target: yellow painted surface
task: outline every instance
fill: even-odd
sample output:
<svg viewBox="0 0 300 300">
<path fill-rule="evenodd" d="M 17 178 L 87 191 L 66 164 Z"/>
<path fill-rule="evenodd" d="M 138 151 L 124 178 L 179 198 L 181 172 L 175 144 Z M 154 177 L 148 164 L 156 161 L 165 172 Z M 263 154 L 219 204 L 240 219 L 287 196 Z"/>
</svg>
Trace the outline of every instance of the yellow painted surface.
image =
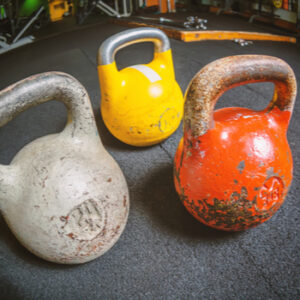
<svg viewBox="0 0 300 300">
<path fill-rule="evenodd" d="M 156 73 L 162 79 L 153 82 L 143 73 L 131 67 L 125 68 L 118 72 L 115 62 L 111 64 L 98 66 L 98 71 L 101 89 L 101 111 L 104 122 L 111 133 L 117 138 L 123 142 L 135 146 L 149 146 L 161 142 L 172 134 L 178 127 L 182 118 L 184 102 L 182 92 L 175 79 L 171 49 L 161 53 L 155 53 L 154 58 L 150 63 L 144 66 L 148 67 Z"/>
<path fill-rule="evenodd" d="M 58 21 L 63 19 L 63 17 L 64 13 L 68 12 L 69 8 L 69 5 L 68 5 L 66 0 L 51 0 L 53 1 L 49 1 L 49 10 L 50 18 L 52 22 Z"/>
<path fill-rule="evenodd" d="M 282 6 L 282 0 L 273 0 L 273 3 L 274 7 L 279 8 L 283 7 Z"/>
</svg>

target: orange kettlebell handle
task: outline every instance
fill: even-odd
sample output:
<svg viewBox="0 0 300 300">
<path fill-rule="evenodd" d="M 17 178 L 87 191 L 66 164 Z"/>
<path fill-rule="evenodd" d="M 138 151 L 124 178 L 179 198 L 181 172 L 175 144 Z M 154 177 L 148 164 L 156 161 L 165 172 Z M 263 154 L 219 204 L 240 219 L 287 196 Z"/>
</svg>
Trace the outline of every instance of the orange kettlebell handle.
<svg viewBox="0 0 300 300">
<path fill-rule="evenodd" d="M 249 83 L 264 82 L 273 82 L 275 85 L 273 98 L 268 106 L 268 111 L 276 107 L 283 111 L 288 111 L 292 112 L 296 96 L 297 86 L 295 76 L 293 71 L 287 63 L 280 59 L 275 57 L 259 55 L 242 55 L 227 57 L 217 60 L 207 65 L 198 72 L 192 80 L 186 92 L 185 99 L 186 97 L 184 112 L 184 126 L 185 130 L 191 129 L 192 136 L 203 136 L 212 126 L 214 105 L 223 93 L 232 88 Z"/>
</svg>

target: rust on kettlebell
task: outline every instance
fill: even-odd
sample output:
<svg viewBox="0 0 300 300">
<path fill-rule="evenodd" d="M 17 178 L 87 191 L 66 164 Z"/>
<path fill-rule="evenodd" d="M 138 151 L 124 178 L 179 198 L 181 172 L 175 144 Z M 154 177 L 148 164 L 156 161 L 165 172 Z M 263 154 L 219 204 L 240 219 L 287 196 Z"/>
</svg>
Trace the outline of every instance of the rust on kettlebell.
<svg viewBox="0 0 300 300">
<path fill-rule="evenodd" d="M 218 98 L 230 88 L 240 85 L 239 83 L 243 80 L 244 84 L 267 81 L 276 83 L 273 98 L 268 107 L 269 112 L 275 105 L 281 110 L 291 110 L 294 106 L 287 100 L 296 96 L 296 83 L 293 76 L 293 72 L 289 66 L 286 67 L 279 58 L 275 58 L 271 61 L 267 56 L 263 56 L 243 55 L 239 63 L 235 60 L 237 56 L 227 57 L 221 60 L 216 61 L 208 65 L 196 74 L 192 80 L 185 95 L 184 120 L 184 125 L 186 129 L 193 127 L 192 136 L 201 136 L 206 132 L 213 121 L 211 117 L 214 107 Z M 239 65 L 246 61 L 251 67 L 242 70 Z M 284 81 L 288 82 L 288 86 L 283 83 Z M 218 72 L 214 72 L 217 67 Z M 206 100 L 211 98 L 211 102 Z M 255 72 L 258 68 L 259 72 Z"/>
<path fill-rule="evenodd" d="M 103 147 L 97 129 L 91 104 L 87 93 L 83 86 L 74 78 L 68 74 L 56 72 L 50 72 L 32 76 L 10 86 L 0 92 L 0 126 L 3 126 L 13 118 L 26 109 L 53 100 L 61 101 L 66 107 L 68 112 L 68 120 L 63 131 L 36 139 L 20 150 L 8 166 L 0 165 L 0 209 L 10 228 L 20 242 L 29 250 L 40 257 L 53 262 L 75 264 L 90 261 L 102 255 L 116 243 L 126 224 L 129 208 L 129 197 L 126 181 L 118 165 Z M 124 194 L 128 198 L 125 204 L 123 200 Z"/>
<path fill-rule="evenodd" d="M 205 224 L 218 229 L 236 231 L 254 227 L 270 218 L 281 206 L 288 192 L 292 179 L 292 158 L 286 135 L 296 95 L 296 83 L 295 76 L 291 68 L 283 61 L 275 57 L 252 55 L 243 55 L 220 59 L 206 66 L 198 72 L 191 82 L 185 95 L 184 126 L 184 135 L 179 145 L 175 156 L 174 175 L 175 186 L 181 200 L 191 214 Z M 258 111 L 237 107 L 221 109 L 214 111 L 214 106 L 221 95 L 229 89 L 245 84 L 265 81 L 274 82 L 274 93 L 273 98 L 265 109 Z"/>
</svg>

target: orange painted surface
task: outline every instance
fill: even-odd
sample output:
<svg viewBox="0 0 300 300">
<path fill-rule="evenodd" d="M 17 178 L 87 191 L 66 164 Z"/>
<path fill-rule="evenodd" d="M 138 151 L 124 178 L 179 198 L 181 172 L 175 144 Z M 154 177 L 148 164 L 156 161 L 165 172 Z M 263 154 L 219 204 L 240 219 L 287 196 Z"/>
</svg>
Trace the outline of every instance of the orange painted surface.
<svg viewBox="0 0 300 300">
<path fill-rule="evenodd" d="M 168 11 L 168 4 L 167 0 L 159 0 L 159 3 L 160 13 L 167 13 Z M 174 0 L 170 0 L 171 11 L 170 12 L 174 11 L 175 9 L 175 2 Z"/>
<path fill-rule="evenodd" d="M 270 218 L 282 204 L 287 193 L 292 180 L 292 155 L 286 137 L 291 111 L 282 111 L 275 107 L 270 113 L 266 110 L 256 111 L 244 108 L 224 108 L 214 112 L 214 124 L 203 136 L 193 137 L 190 131 L 186 131 L 180 143 L 175 156 L 174 178 L 176 189 L 188 211 L 196 218 L 205 224 L 218 229 L 239 231 L 256 226 Z"/>
<path fill-rule="evenodd" d="M 283 0 L 283 3 L 282 8 L 286 10 L 289 10 L 289 0 Z"/>
<path fill-rule="evenodd" d="M 159 12 L 162 13 L 167 13 L 168 11 L 168 5 L 167 0 L 148 0 L 145 2 L 145 6 L 148 7 L 155 6 L 159 6 Z M 176 10 L 175 9 L 175 2 L 174 0 L 170 0 L 171 8 L 172 11 Z"/>
<path fill-rule="evenodd" d="M 181 39 L 186 42 L 198 41 L 207 40 L 231 40 L 236 39 L 255 40 L 272 41 L 285 42 L 289 42 L 296 43 L 296 38 L 287 36 L 274 35 L 272 34 L 252 32 L 232 31 L 209 31 L 204 31 L 181 31 Z"/>
<path fill-rule="evenodd" d="M 165 32 L 169 37 L 186 42 L 200 41 L 211 40 L 232 40 L 236 38 L 248 40 L 254 40 L 271 41 L 296 43 L 296 38 L 288 36 L 277 35 L 265 33 L 250 32 L 236 31 L 211 31 L 207 30 L 203 31 L 183 31 L 176 29 L 159 25 L 140 22 L 127 20 L 115 19 L 110 19 L 110 22 L 131 27 L 150 27 L 157 28 Z"/>
<path fill-rule="evenodd" d="M 69 11 L 69 6 L 66 0 L 55 0 L 50 2 L 49 3 L 49 10 L 50 18 L 52 22 L 58 21 L 63 19 L 64 12 L 65 13 Z"/>
<path fill-rule="evenodd" d="M 175 0 L 171 0 L 171 8 L 173 12 L 176 12 Z"/>
<path fill-rule="evenodd" d="M 272 24 L 278 27 L 286 29 L 293 32 L 299 32 L 299 30 L 297 28 L 295 23 L 291 22 L 281 19 L 274 19 L 266 17 L 261 15 L 256 17 L 255 20 L 269 24 Z M 246 11 L 238 14 L 241 16 L 248 19 L 253 15 L 250 11 Z M 217 13 L 219 9 L 219 7 L 210 6 L 210 12 L 215 13 Z M 234 12 L 227 11 L 223 11 L 222 14 L 228 15 L 232 15 L 233 13 Z"/>
<path fill-rule="evenodd" d="M 146 7 L 157 6 L 159 5 L 159 0 L 146 0 L 145 3 L 145 5 Z"/>
<path fill-rule="evenodd" d="M 160 3 L 159 5 L 159 9 L 160 13 L 166 13 L 168 12 L 167 5 L 167 0 L 160 0 L 159 3 Z"/>
</svg>

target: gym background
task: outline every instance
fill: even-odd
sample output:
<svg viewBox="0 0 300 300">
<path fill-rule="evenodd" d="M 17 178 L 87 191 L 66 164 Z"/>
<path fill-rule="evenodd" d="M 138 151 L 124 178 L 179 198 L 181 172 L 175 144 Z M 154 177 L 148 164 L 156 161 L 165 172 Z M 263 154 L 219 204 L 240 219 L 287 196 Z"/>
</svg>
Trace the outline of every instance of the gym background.
<svg viewBox="0 0 300 300">
<path fill-rule="evenodd" d="M 126 227 L 117 243 L 104 255 L 88 263 L 80 265 L 60 265 L 46 261 L 34 255 L 21 245 L 0 213 L 0 299 L 76 299 L 239 299 L 243 300 L 262 299 L 300 299 L 300 278 L 299 273 L 300 251 L 299 203 L 300 183 L 300 98 L 298 93 L 287 135 L 294 161 L 293 180 L 284 203 L 272 218 L 252 229 L 239 232 L 226 232 L 208 227 L 197 220 L 186 210 L 175 190 L 173 174 L 174 157 L 183 135 L 183 122 L 167 140 L 149 147 L 136 147 L 125 144 L 113 136 L 105 125 L 100 109 L 101 101 L 97 54 L 100 46 L 107 39 L 130 28 L 152 27 L 162 30 L 169 37 L 176 80 L 183 94 L 197 72 L 213 61 L 230 56 L 253 54 L 277 57 L 289 64 L 294 72 L 299 87 L 300 81 L 300 0 L 132 0 L 0 0 L 0 90 L 28 77 L 40 73 L 54 71 L 65 72 L 76 78 L 86 89 L 89 95 L 101 139 L 105 149 L 110 153 L 123 171 L 129 188 L 130 208 Z M 61 132 L 67 121 L 67 111 L 64 105 L 56 101 L 50 101 L 27 110 L 0 128 L 0 164 L 9 165 L 16 154 L 29 143 L 45 135 Z M 263 110 L 273 97 L 274 87 L 270 82 L 243 85 L 226 91 L 218 101 L 215 109 L 226 107 L 241 107 L 257 110 Z M 116 53 L 115 59 L 118 70 L 150 62 L 153 58 L 154 44 L 147 42 L 127 46 Z M 113 90 L 119 91 L 120 86 L 116 85 Z M 138 86 L 130 91 L 139 91 Z"/>
</svg>

